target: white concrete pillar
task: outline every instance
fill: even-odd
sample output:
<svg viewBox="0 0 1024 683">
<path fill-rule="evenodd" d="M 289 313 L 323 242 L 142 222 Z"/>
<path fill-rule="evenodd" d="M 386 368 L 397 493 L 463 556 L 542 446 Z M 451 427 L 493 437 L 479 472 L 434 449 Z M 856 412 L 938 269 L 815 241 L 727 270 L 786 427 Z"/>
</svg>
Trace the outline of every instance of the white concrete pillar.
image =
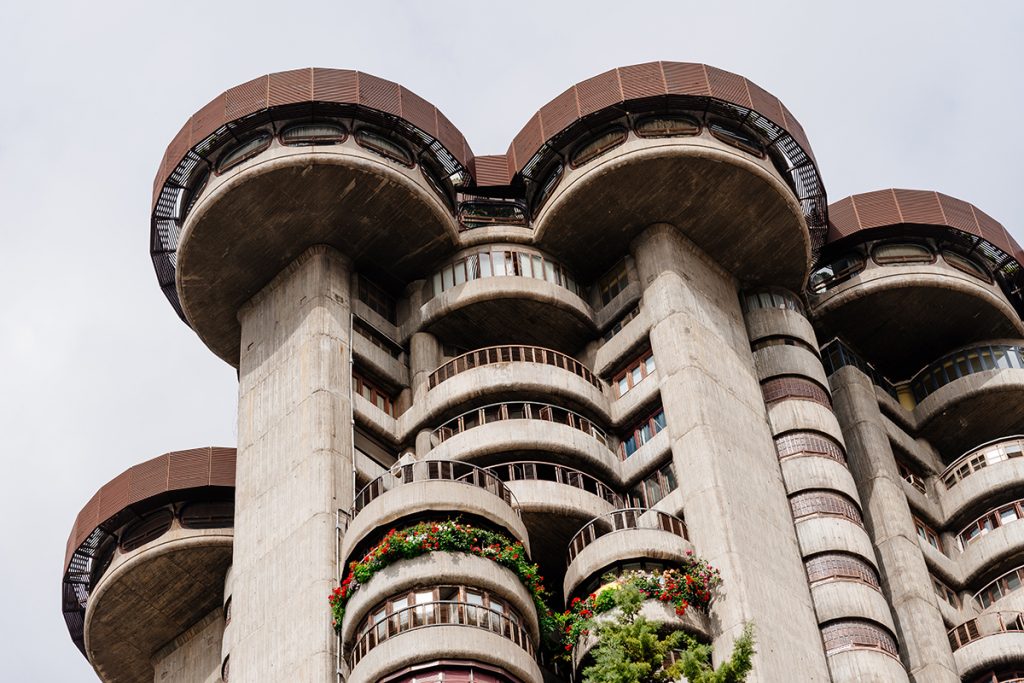
<svg viewBox="0 0 1024 683">
<path fill-rule="evenodd" d="M 310 248 L 240 309 L 241 345 L 232 615 L 231 681 L 336 683 L 336 645 L 327 598 L 336 578 L 336 511 L 352 505 L 351 374 L 349 363 L 350 303 L 349 260 L 329 247 Z"/>
<path fill-rule="evenodd" d="M 644 292 L 642 303 L 653 323 L 650 336 L 689 534 L 699 553 L 722 571 L 723 588 L 712 609 L 716 663 L 728 655 L 744 621 L 753 620 L 757 628 L 757 653 L 750 683 L 777 683 L 799 679 L 803 683 L 825 683 L 830 680 L 799 548 L 743 320 L 735 281 L 689 242 L 672 225 L 660 224 L 649 227 L 631 246 Z"/>
</svg>

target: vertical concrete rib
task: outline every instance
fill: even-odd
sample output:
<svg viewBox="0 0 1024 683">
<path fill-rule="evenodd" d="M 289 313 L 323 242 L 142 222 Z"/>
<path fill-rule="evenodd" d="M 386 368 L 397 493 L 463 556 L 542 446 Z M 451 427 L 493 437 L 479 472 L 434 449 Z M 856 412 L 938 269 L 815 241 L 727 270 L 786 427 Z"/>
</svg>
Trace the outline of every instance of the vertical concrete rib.
<svg viewBox="0 0 1024 683">
<path fill-rule="evenodd" d="M 654 323 L 650 333 L 676 469 L 683 494 L 685 515 L 690 534 L 699 552 L 722 571 L 725 592 L 714 603 L 716 661 L 726 656 L 744 621 L 753 620 L 758 627 L 758 651 L 750 683 L 789 680 L 798 672 L 802 683 L 821 683 L 830 681 L 817 624 L 757 379 L 734 280 L 700 253 L 672 225 L 660 224 L 649 227 L 631 246 L 644 291 L 643 304 Z"/>
<path fill-rule="evenodd" d="M 352 451 L 349 353 L 350 269 L 346 257 L 327 247 L 313 247 L 298 258 L 240 310 L 241 338 L 236 516 L 237 532 L 234 543 L 232 621 L 234 648 L 230 655 L 232 681 L 334 683 L 336 642 L 325 601 L 336 579 L 335 511 L 351 507 Z"/>
<path fill-rule="evenodd" d="M 866 526 L 874 542 L 880 567 L 883 588 L 893 609 L 904 658 L 914 683 L 956 683 L 960 681 L 933 590 L 929 573 L 917 539 L 917 535 L 871 380 L 856 368 L 848 366 L 839 370 L 830 377 L 836 415 L 839 419 L 848 449 L 849 465 L 857 485 L 863 505 Z"/>
</svg>

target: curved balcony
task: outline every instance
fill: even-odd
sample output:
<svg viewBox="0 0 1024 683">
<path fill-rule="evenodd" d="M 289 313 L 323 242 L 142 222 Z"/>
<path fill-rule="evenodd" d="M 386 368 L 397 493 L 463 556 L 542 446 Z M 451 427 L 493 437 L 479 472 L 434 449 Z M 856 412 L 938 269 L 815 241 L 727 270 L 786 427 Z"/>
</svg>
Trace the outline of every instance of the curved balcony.
<svg viewBox="0 0 1024 683">
<path fill-rule="evenodd" d="M 459 339 L 462 344 L 478 346 L 508 342 L 527 344 L 544 344 L 568 351 L 577 349 L 597 333 L 592 311 L 585 300 L 586 293 L 572 274 L 561 264 L 542 252 L 518 245 L 492 245 L 471 249 L 436 272 L 427 286 L 429 299 L 421 308 L 422 326 L 443 339 Z"/>
<path fill-rule="evenodd" d="M 624 508 L 595 518 L 582 527 L 569 542 L 567 552 L 567 569 L 563 585 L 563 595 L 572 595 L 577 586 L 612 564 L 623 560 L 644 558 L 672 562 L 683 562 L 693 548 L 688 539 L 685 523 L 677 517 L 656 509 Z"/>
<path fill-rule="evenodd" d="M 828 655 L 828 665 L 832 683 L 902 683 L 909 680 L 906 671 L 901 662 L 896 656 L 875 647 L 861 647 L 842 650 Z"/>
<path fill-rule="evenodd" d="M 64 616 L 73 641 L 94 666 L 106 676 L 128 680 L 153 680 L 151 653 L 220 605 L 225 571 L 231 559 L 235 449 L 205 448 L 168 453 L 132 467 L 99 489 L 80 512 L 68 541 L 62 591 Z M 151 583 L 151 595 L 142 601 L 147 582 Z M 138 593 L 126 587 L 133 582 L 142 587 Z M 180 584 L 172 582 L 174 576 L 185 576 Z M 111 621 L 105 617 L 118 613 L 120 617 Z"/>
<path fill-rule="evenodd" d="M 839 620 L 853 618 L 866 619 L 883 625 L 891 631 L 896 632 L 889 605 L 878 587 L 870 585 L 859 580 L 835 580 L 818 583 L 810 588 L 818 621 L 822 624 Z"/>
<path fill-rule="evenodd" d="M 572 357 L 562 353 L 541 347 L 516 345 L 507 345 L 484 348 L 469 352 L 455 358 L 442 365 L 428 376 L 428 386 L 431 390 L 444 381 L 473 368 L 490 365 L 514 362 L 525 362 L 552 366 L 577 375 L 598 389 L 602 388 L 601 383 L 587 367 Z"/>
<path fill-rule="evenodd" d="M 356 495 L 351 520 L 346 530 L 340 557 L 345 558 L 376 530 L 394 525 L 398 521 L 427 513 L 437 516 L 447 513 L 475 515 L 507 530 L 529 550 L 528 534 L 519 511 L 519 505 L 510 489 L 493 473 L 465 462 L 434 460 L 424 460 L 402 465 L 382 475 L 368 484 Z"/>
<path fill-rule="evenodd" d="M 1024 489 L 1024 438 L 1014 437 L 986 443 L 973 449 L 953 462 L 941 475 L 944 486 L 939 489 L 943 509 L 948 519 L 961 519 L 975 511 L 990 506 L 992 500 L 1012 498 L 1016 492 Z"/>
<path fill-rule="evenodd" d="M 658 62 L 614 69 L 569 89 L 540 111 L 512 142 L 511 155 L 527 187 L 538 241 L 595 277 L 602 266 L 588 255 L 623 253 L 642 228 L 655 223 L 673 223 L 724 268 L 749 282 L 773 282 L 798 290 L 807 271 L 811 242 L 807 224 L 818 234 L 824 233 L 824 191 L 805 137 L 777 99 L 742 77 L 706 65 Z M 765 241 L 746 239 L 753 224 Z M 772 243 L 771 255 L 754 244 Z M 681 202 L 680 188 L 688 188 Z"/>
<path fill-rule="evenodd" d="M 911 387 L 918 404 L 914 411 L 923 436 L 929 439 L 941 452 L 962 452 L 972 444 L 1024 431 L 1024 412 L 1017 409 L 1024 387 L 1024 346 L 1017 343 L 994 343 L 963 349 L 944 356 L 923 369 L 912 379 Z M 946 415 L 955 415 L 955 419 L 947 419 Z"/>
<path fill-rule="evenodd" d="M 997 284 L 948 261 L 939 251 L 925 241 L 902 240 L 861 246 L 872 256 L 859 258 L 862 268 L 821 293 L 812 296 L 812 306 L 816 322 L 827 337 L 838 335 L 875 362 L 883 373 L 897 375 L 909 367 L 918 367 L 950 347 L 992 339 L 1024 336 L 1024 324 Z M 881 314 L 890 326 L 885 335 L 878 335 L 875 323 Z M 884 260 L 882 249 L 893 254 Z M 920 255 L 911 252 L 914 247 L 921 249 Z"/>
<path fill-rule="evenodd" d="M 940 478 L 947 490 L 952 489 L 972 475 L 981 472 L 990 472 L 989 467 L 1002 463 L 1024 460 L 1024 436 L 1018 435 L 988 442 L 972 449 L 958 458 L 941 473 Z"/>
<path fill-rule="evenodd" d="M 508 615 L 499 613 L 482 606 L 450 601 L 436 601 L 410 607 L 391 615 L 382 628 L 369 630 L 358 639 L 350 651 L 351 672 L 346 680 L 361 683 L 371 683 L 381 680 L 389 673 L 414 664 L 443 659 L 450 660 L 466 659 L 499 666 L 524 683 L 542 683 L 543 677 L 535 659 L 535 646 L 525 627 Z"/>
<path fill-rule="evenodd" d="M 429 454 L 433 458 L 485 462 L 503 454 L 542 452 L 553 458 L 566 460 L 614 481 L 618 480 L 619 457 L 609 446 L 606 434 L 588 419 L 568 409 L 545 403 L 522 401 L 515 401 L 488 405 L 469 411 L 450 420 L 433 431 L 430 438 L 433 447 Z"/>
<path fill-rule="evenodd" d="M 1024 612 L 990 612 L 965 622 L 947 633 L 959 674 L 963 677 L 975 675 L 984 671 L 1010 666 L 1020 666 L 1024 660 Z"/>
</svg>

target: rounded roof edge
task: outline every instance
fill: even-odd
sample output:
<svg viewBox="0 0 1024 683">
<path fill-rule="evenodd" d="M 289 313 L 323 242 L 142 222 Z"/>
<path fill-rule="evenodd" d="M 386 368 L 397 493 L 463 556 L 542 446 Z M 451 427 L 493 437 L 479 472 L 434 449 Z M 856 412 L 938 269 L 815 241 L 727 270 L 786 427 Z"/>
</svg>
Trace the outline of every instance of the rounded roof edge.
<svg viewBox="0 0 1024 683">
<path fill-rule="evenodd" d="M 224 125 L 270 109 L 309 102 L 322 102 L 363 106 L 400 118 L 436 139 L 466 168 L 470 167 L 473 155 L 464 136 L 439 109 L 400 84 L 355 70 L 308 67 L 264 75 L 231 88 L 220 94 L 192 115 L 167 147 L 154 180 L 152 206 L 156 206 L 161 190 L 179 163 L 189 151 Z"/>
<path fill-rule="evenodd" d="M 633 100 L 675 95 L 705 97 L 722 100 L 759 113 L 787 132 L 816 165 L 816 161 L 803 128 L 793 115 L 778 98 L 742 76 L 704 64 L 664 61 L 656 61 L 614 68 L 573 85 L 542 107 L 513 139 L 507 153 L 510 176 L 521 171 L 548 140 L 578 121 L 601 110 Z"/>
<path fill-rule="evenodd" d="M 934 191 L 891 188 L 852 195 L 828 205 L 829 227 L 826 243 L 835 243 L 865 231 L 905 224 L 932 226 L 952 229 L 978 237 L 1000 250 L 1019 264 L 1024 264 L 1024 251 L 1002 224 L 977 207 L 965 201 Z"/>
</svg>

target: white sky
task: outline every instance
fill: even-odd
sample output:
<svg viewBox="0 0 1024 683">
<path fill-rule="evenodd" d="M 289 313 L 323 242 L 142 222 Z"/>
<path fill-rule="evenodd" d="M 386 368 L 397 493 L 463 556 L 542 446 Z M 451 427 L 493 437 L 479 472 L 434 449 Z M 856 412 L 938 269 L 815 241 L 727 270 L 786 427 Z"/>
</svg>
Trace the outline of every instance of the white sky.
<svg viewBox="0 0 1024 683">
<path fill-rule="evenodd" d="M 0 224 L 7 261 L 0 270 L 0 432 L 7 475 L 0 479 L 0 679 L 12 681 L 92 681 L 94 674 L 69 639 L 59 610 L 63 552 L 75 515 L 97 488 L 131 465 L 176 448 L 235 444 L 236 373 L 212 355 L 176 317 L 157 286 L 147 251 L 151 184 L 165 147 L 189 115 L 221 91 L 263 73 L 307 66 L 354 68 L 402 83 L 440 108 L 464 132 L 476 154 L 501 153 L 534 111 L 569 85 L 615 66 L 660 59 L 704 62 L 747 76 L 782 99 L 806 128 L 832 202 L 849 194 L 893 186 L 944 191 L 982 207 L 1024 242 L 1024 195 L 1019 161 L 1024 155 L 1023 2 L 909 2 L 596 2 L 266 3 L 258 2 L 11 2 L 0 15 Z"/>
</svg>

